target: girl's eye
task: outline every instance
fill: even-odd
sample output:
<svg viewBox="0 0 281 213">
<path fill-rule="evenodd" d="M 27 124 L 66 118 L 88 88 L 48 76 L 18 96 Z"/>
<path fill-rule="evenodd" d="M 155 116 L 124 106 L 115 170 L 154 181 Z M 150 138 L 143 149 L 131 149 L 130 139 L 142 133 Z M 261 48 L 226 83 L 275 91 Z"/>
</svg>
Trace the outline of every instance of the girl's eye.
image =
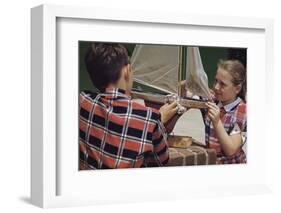
<svg viewBox="0 0 281 213">
<path fill-rule="evenodd" d="M 220 88 L 225 88 L 226 86 L 226 84 L 216 79 L 214 81 L 214 85 L 217 85 L 218 84 Z"/>
<path fill-rule="evenodd" d="M 218 82 L 215 78 L 214 83 L 215 86 Z"/>
</svg>

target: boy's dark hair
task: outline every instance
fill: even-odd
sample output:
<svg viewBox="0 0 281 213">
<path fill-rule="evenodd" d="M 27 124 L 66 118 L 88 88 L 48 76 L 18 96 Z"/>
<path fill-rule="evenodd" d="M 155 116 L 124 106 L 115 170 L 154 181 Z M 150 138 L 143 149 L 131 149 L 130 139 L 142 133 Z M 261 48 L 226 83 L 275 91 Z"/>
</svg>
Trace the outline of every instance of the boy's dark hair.
<svg viewBox="0 0 281 213">
<path fill-rule="evenodd" d="M 86 55 L 85 60 L 86 67 L 92 81 L 94 85 L 100 92 L 104 92 L 106 87 L 111 83 L 116 83 L 120 77 L 121 71 L 124 65 L 129 64 L 129 60 L 128 53 L 126 49 L 123 45 L 119 44 L 109 43 L 92 43 Z"/>
</svg>

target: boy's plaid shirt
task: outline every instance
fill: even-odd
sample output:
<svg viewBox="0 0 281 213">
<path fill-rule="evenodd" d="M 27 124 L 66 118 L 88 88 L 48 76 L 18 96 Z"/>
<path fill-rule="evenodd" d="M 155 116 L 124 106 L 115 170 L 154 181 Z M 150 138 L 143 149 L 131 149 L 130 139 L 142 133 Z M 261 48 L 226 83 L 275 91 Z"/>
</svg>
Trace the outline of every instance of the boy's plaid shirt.
<svg viewBox="0 0 281 213">
<path fill-rule="evenodd" d="M 167 138 L 167 133 L 160 120 L 160 113 L 156 110 L 142 105 L 133 101 L 126 95 L 124 90 L 113 88 L 107 88 L 105 93 L 95 95 L 89 92 L 82 92 L 80 95 L 80 117 L 79 121 L 80 137 L 79 145 L 80 155 L 80 169 L 97 169 L 141 167 L 152 166 L 163 166 L 168 162 L 169 158 Z"/>
<path fill-rule="evenodd" d="M 246 155 L 241 147 L 245 144 L 247 136 L 247 130 L 246 128 L 247 124 L 246 109 L 246 105 L 243 100 L 238 97 L 234 102 L 224 107 L 224 112 L 221 118 L 224 128 L 229 135 L 234 134 L 235 128 L 238 128 L 239 134 L 243 135 L 242 140 L 242 144 L 240 149 L 237 153 L 232 156 L 227 156 L 224 154 L 220 144 L 219 143 L 214 129 L 211 121 L 207 114 L 207 111 L 202 110 L 205 126 L 205 138 L 207 146 L 216 150 L 217 154 L 217 163 L 220 164 L 246 163 Z"/>
</svg>

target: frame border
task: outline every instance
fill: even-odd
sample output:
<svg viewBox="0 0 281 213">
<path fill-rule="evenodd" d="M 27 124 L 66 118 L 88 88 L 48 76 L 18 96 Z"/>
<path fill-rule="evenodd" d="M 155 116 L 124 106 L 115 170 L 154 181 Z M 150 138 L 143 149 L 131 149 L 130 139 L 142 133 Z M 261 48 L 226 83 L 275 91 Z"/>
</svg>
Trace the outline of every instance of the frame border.
<svg viewBox="0 0 281 213">
<path fill-rule="evenodd" d="M 117 10 L 105 8 L 89 8 L 73 6 L 41 5 L 31 9 L 31 203 L 42 208 L 50 207 L 95 204 L 92 200 L 88 199 L 82 202 L 72 197 L 61 196 L 57 196 L 56 189 L 57 182 L 56 173 L 56 114 L 56 89 L 58 83 L 56 77 L 56 22 L 57 18 L 66 18 L 93 19 L 103 21 L 111 20 L 129 22 L 145 22 L 158 24 L 185 25 L 192 25 L 206 27 L 216 27 L 246 29 L 256 29 L 265 30 L 266 54 L 265 58 L 267 75 L 266 80 L 266 88 L 268 92 L 275 88 L 270 79 L 273 74 L 273 19 L 232 17 L 194 15 L 156 12 Z M 270 186 L 272 182 L 270 174 L 266 185 L 254 190 L 266 192 L 270 191 Z M 269 106 L 273 103 L 273 96 L 267 96 L 267 102 Z M 203 195 L 213 194 L 204 192 L 203 192 Z M 267 134 L 271 131 L 267 128 Z M 199 190 L 198 195 L 203 191 Z"/>
</svg>

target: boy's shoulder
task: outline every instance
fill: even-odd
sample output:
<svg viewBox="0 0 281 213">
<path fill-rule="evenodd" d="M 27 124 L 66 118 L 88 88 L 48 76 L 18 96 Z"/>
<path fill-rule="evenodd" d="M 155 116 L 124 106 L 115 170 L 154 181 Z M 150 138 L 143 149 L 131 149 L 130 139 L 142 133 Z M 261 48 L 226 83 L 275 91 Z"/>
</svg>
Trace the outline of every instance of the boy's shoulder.
<svg viewBox="0 0 281 213">
<path fill-rule="evenodd" d="M 133 114 L 141 117 L 145 119 L 149 118 L 150 119 L 156 121 L 160 119 L 160 113 L 157 109 L 150 107 L 145 106 L 145 104 L 143 103 L 138 102 L 135 100 L 133 100 L 128 97 L 128 99 L 119 99 L 111 101 L 112 106 L 116 109 L 124 108 L 124 107 L 127 108 L 128 106 L 128 100 L 131 102 L 132 111 L 130 112 Z M 97 93 L 90 91 L 84 91 L 80 92 L 80 103 L 83 107 L 85 105 L 89 105 L 93 104 L 94 99 L 97 97 L 98 93 Z M 114 110 L 117 111 L 119 110 Z"/>
<path fill-rule="evenodd" d="M 160 113 L 157 109 L 145 106 L 144 103 L 140 103 L 133 100 L 131 100 L 132 104 L 132 113 L 136 114 L 140 114 L 144 117 L 148 116 L 147 115 L 147 113 L 152 114 L 149 117 L 154 120 L 156 120 L 160 119 Z"/>
<path fill-rule="evenodd" d="M 86 98 L 93 99 L 97 96 L 98 93 L 87 90 L 83 90 L 85 91 L 81 91 L 80 94 L 80 98 L 84 98 L 82 97 Z"/>
</svg>

